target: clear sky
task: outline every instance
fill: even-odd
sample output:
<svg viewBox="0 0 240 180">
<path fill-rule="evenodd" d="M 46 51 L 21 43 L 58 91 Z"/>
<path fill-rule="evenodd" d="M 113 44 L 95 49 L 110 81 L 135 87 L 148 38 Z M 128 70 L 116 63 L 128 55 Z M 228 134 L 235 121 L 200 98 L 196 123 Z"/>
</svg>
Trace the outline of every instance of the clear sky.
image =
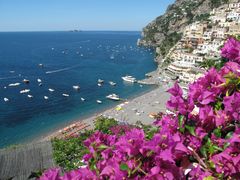
<svg viewBox="0 0 240 180">
<path fill-rule="evenodd" d="M 164 13 L 168 5 L 174 2 L 174 0 L 0 0 L 0 31 L 44 31 L 67 30 L 75 29 L 90 30 L 141 30 L 142 28 L 156 17 Z"/>
</svg>

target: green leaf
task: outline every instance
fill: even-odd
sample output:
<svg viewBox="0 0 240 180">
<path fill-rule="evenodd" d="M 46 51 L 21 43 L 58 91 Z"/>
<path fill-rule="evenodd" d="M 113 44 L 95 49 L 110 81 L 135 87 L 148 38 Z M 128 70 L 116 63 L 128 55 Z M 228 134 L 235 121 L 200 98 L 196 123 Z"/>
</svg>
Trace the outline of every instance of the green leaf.
<svg viewBox="0 0 240 180">
<path fill-rule="evenodd" d="M 221 129 L 217 128 L 216 130 L 215 128 L 213 132 L 215 136 L 219 138 L 221 137 Z"/>
<path fill-rule="evenodd" d="M 206 158 L 207 158 L 207 150 L 205 146 L 202 146 L 200 149 L 201 154 Z"/>
<path fill-rule="evenodd" d="M 196 136 L 195 131 L 195 126 L 185 125 L 185 127 L 189 132 L 191 135 Z"/>
<path fill-rule="evenodd" d="M 183 124 L 184 116 L 183 115 L 179 115 L 178 119 L 179 121 L 179 127 L 182 128 Z"/>
<path fill-rule="evenodd" d="M 225 137 L 225 139 L 228 139 L 232 137 L 233 133 L 234 132 L 229 132 Z"/>
<path fill-rule="evenodd" d="M 127 164 L 123 163 L 120 165 L 120 170 L 125 171 L 127 171 L 129 168 Z"/>
<path fill-rule="evenodd" d="M 215 165 L 213 161 L 209 161 L 209 165 L 211 169 L 212 167 L 214 170 L 215 166 Z"/>
<path fill-rule="evenodd" d="M 226 143 L 225 143 L 223 148 L 225 149 L 231 144 L 228 142 Z"/>
<path fill-rule="evenodd" d="M 99 147 L 98 145 L 98 149 L 103 150 L 109 148 L 109 147 L 103 144 L 102 143 Z"/>
<path fill-rule="evenodd" d="M 212 176 L 207 176 L 209 177 L 206 177 L 202 180 L 214 180 L 214 177 Z"/>
<path fill-rule="evenodd" d="M 213 145 L 213 147 L 214 149 L 219 151 L 223 151 L 223 149 L 215 145 Z"/>
</svg>

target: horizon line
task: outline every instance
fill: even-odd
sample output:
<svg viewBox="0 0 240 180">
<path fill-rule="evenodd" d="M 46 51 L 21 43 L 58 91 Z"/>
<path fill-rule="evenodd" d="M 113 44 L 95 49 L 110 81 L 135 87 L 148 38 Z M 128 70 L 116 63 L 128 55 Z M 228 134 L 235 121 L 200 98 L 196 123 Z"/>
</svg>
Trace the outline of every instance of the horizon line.
<svg viewBox="0 0 240 180">
<path fill-rule="evenodd" d="M 70 29 L 68 30 L 21 30 L 17 31 L 19 30 L 13 31 L 15 30 L 5 31 L 1 31 L 0 29 L 0 33 L 13 32 L 70 32 L 76 30 L 78 30 L 80 32 L 140 32 L 143 30 L 90 30 L 74 29 Z"/>
</svg>

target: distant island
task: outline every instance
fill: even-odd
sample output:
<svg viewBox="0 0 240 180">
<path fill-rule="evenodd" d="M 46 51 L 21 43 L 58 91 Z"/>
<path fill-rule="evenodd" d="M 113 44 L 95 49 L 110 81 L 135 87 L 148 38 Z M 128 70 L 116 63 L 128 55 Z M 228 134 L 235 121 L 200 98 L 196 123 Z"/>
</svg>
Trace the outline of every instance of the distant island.
<svg viewBox="0 0 240 180">
<path fill-rule="evenodd" d="M 82 30 L 79 30 L 75 29 L 73 30 L 69 30 L 69 32 L 82 32 Z"/>
</svg>

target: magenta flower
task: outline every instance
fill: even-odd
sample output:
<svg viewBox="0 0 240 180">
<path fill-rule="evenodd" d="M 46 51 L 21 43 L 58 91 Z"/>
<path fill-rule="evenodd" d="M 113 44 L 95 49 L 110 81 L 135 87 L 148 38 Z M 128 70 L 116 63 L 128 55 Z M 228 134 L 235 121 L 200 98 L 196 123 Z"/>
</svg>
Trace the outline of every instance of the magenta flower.
<svg viewBox="0 0 240 180">
<path fill-rule="evenodd" d="M 224 104 L 226 113 L 230 116 L 235 120 L 240 120 L 240 94 L 239 92 L 235 92 L 233 95 L 224 97 L 223 104 Z"/>
<path fill-rule="evenodd" d="M 58 168 L 54 168 L 56 169 L 50 169 L 44 172 L 43 175 L 38 179 L 41 180 L 61 180 L 63 179 L 59 177 L 60 169 Z"/>
<path fill-rule="evenodd" d="M 224 46 L 221 50 L 221 53 L 222 57 L 226 58 L 230 61 L 234 61 L 235 62 L 240 63 L 240 42 L 234 38 L 232 37 L 230 38 L 229 38 L 227 42 L 226 42 Z"/>
</svg>

